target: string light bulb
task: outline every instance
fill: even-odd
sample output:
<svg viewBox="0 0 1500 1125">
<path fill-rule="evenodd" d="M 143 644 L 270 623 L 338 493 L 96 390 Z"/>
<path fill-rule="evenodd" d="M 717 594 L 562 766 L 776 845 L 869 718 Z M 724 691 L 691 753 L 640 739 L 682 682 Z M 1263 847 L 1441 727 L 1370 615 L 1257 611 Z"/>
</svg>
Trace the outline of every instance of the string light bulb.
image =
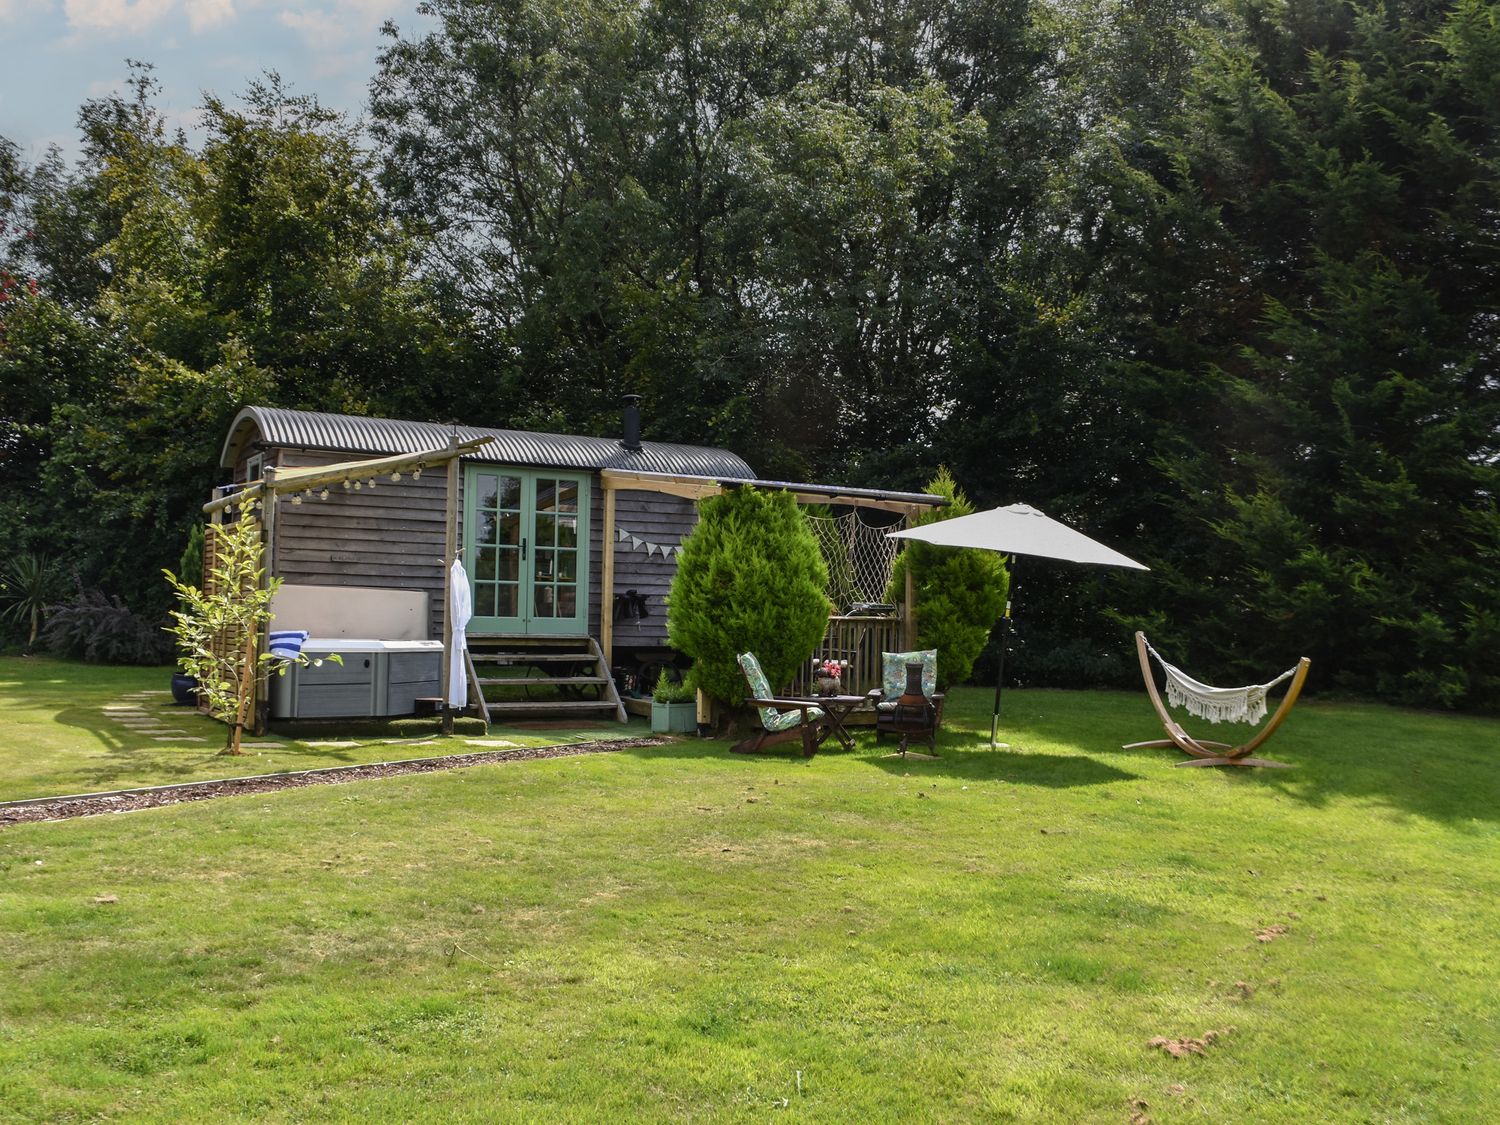
<svg viewBox="0 0 1500 1125">
<path fill-rule="evenodd" d="M 351 489 L 351 481 L 346 477 L 342 482 L 342 487 L 346 490 Z"/>
<path fill-rule="evenodd" d="M 413 480 L 420 480 L 421 475 L 422 471 L 422 466 L 418 464 L 418 467 L 414 470 L 413 475 Z"/>
<path fill-rule="evenodd" d="M 291 498 L 291 503 L 295 506 L 300 506 L 303 498 L 301 494 L 293 494 Z"/>
<path fill-rule="evenodd" d="M 329 489 L 325 486 L 322 490 L 320 494 L 320 499 L 326 501 L 330 496 Z"/>
<path fill-rule="evenodd" d="M 390 478 L 392 482 L 400 482 L 402 478 L 402 474 L 398 471 L 393 471 Z"/>
<path fill-rule="evenodd" d="M 363 481 L 356 480 L 353 487 L 355 491 L 362 489 L 363 485 Z"/>
<path fill-rule="evenodd" d="M 367 483 L 369 488 L 373 490 L 377 487 L 377 483 L 375 478 L 371 478 Z"/>
</svg>

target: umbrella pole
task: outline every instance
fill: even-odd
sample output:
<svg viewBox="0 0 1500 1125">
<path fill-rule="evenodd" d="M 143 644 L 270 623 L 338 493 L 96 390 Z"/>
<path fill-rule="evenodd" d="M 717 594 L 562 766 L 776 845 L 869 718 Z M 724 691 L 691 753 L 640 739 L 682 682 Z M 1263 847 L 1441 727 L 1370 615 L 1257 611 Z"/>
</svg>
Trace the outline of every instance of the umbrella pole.
<svg viewBox="0 0 1500 1125">
<path fill-rule="evenodd" d="M 994 749 L 996 744 L 1001 703 L 1004 669 L 1011 615 L 1011 600 L 1010 595 L 1013 588 L 1013 574 L 1014 562 L 1012 558 L 1011 575 L 1012 580 L 1007 589 L 1007 598 L 1004 615 L 1001 621 L 1000 646 L 997 664 L 997 676 L 993 709 L 990 747 Z"/>
</svg>

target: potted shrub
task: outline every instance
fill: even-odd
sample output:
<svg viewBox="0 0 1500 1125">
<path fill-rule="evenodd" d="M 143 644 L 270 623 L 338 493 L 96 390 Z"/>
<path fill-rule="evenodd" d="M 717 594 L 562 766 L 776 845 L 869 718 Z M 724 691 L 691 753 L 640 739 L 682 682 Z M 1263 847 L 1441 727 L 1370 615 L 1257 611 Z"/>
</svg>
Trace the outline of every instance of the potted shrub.
<svg viewBox="0 0 1500 1125">
<path fill-rule="evenodd" d="M 664 668 L 653 690 L 652 717 L 652 733 L 693 733 L 696 729 L 696 714 L 695 691 L 686 683 L 672 680 Z"/>
</svg>

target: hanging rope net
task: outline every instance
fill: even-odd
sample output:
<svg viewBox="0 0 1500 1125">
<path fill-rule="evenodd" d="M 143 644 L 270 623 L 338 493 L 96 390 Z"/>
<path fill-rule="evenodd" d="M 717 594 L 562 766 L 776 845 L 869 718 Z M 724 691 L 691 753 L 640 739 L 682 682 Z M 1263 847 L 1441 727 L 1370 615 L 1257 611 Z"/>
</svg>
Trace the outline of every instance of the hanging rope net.
<svg viewBox="0 0 1500 1125">
<path fill-rule="evenodd" d="M 841 516 L 827 517 L 803 513 L 818 542 L 829 572 L 828 595 L 840 612 L 847 612 L 858 603 L 883 603 L 901 541 L 887 538 L 888 533 L 905 527 L 904 516 L 893 523 L 877 527 L 865 523 L 857 509 Z"/>
<path fill-rule="evenodd" d="M 1167 700 L 1170 705 L 1185 708 L 1189 713 L 1212 723 L 1226 722 L 1257 723 L 1267 715 L 1267 694 L 1296 673 L 1297 667 L 1289 669 L 1268 683 L 1234 688 L 1220 688 L 1200 683 L 1166 661 L 1148 641 L 1146 647 L 1165 673 Z"/>
</svg>

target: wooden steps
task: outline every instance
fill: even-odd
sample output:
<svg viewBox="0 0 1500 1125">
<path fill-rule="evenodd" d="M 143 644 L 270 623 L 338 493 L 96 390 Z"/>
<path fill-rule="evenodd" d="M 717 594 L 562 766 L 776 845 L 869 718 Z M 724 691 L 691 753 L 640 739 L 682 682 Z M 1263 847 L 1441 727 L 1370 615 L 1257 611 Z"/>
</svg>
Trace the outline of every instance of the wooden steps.
<svg viewBox="0 0 1500 1125">
<path fill-rule="evenodd" d="M 476 682 L 483 686 L 530 686 L 553 685 L 601 685 L 608 682 L 607 677 L 591 676 L 531 676 L 507 678 L 503 677 L 481 677 Z"/>
<path fill-rule="evenodd" d="M 570 712 L 591 712 L 614 711 L 618 705 L 613 701 L 607 700 L 556 700 L 546 701 L 489 702 L 490 713 L 521 714 L 536 713 L 555 714 L 564 714 Z"/>
<path fill-rule="evenodd" d="M 483 701 L 482 709 L 491 722 L 503 722 L 505 717 L 582 716 L 597 717 L 610 713 L 620 723 L 628 720 L 598 641 L 591 637 L 468 636 L 469 659 L 473 673 L 472 685 Z"/>
<path fill-rule="evenodd" d="M 586 661 L 595 659 L 596 654 L 588 651 L 570 651 L 554 650 L 544 646 L 535 651 L 486 652 L 471 649 L 471 657 L 475 664 L 533 664 L 538 661 L 547 662 Z"/>
</svg>

